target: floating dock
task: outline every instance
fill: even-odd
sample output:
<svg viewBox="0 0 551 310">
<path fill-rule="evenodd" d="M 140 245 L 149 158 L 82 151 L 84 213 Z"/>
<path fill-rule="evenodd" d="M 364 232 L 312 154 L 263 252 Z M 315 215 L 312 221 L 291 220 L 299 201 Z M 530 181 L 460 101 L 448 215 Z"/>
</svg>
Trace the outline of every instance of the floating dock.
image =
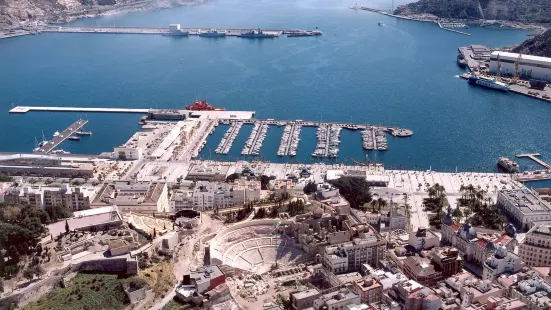
<svg viewBox="0 0 551 310">
<path fill-rule="evenodd" d="M 295 156 L 297 152 L 298 146 L 300 139 L 300 134 L 303 126 L 295 123 L 288 123 L 285 127 L 279 147 L 277 153 L 278 156 Z"/>
<path fill-rule="evenodd" d="M 218 154 L 228 154 L 231 148 L 233 143 L 239 132 L 243 124 L 242 122 L 233 122 L 230 126 L 227 131 L 224 135 L 221 141 L 215 151 Z"/>
<path fill-rule="evenodd" d="M 37 153 L 42 153 L 47 154 L 51 152 L 67 139 L 78 131 L 88 123 L 88 120 L 78 120 L 72 124 L 60 133 L 52 138 L 52 139 L 44 143 L 44 145 L 33 152 Z"/>
<path fill-rule="evenodd" d="M 313 154 L 311 155 L 314 157 L 325 157 L 334 158 L 338 157 L 340 141 L 340 132 L 343 128 L 332 125 L 319 126 L 316 134 L 317 138 L 317 144 Z"/>
<path fill-rule="evenodd" d="M 536 156 L 541 156 L 541 154 L 539 153 L 534 153 L 530 154 L 519 154 L 515 156 L 518 158 L 522 158 L 527 157 L 531 159 L 542 166 L 547 169 L 551 169 L 551 165 L 537 158 Z"/>
<path fill-rule="evenodd" d="M 255 124 L 250 136 L 249 137 L 244 148 L 241 153 L 243 155 L 259 155 L 263 142 L 266 136 L 267 131 L 269 127 L 269 125 L 260 122 Z"/>
</svg>

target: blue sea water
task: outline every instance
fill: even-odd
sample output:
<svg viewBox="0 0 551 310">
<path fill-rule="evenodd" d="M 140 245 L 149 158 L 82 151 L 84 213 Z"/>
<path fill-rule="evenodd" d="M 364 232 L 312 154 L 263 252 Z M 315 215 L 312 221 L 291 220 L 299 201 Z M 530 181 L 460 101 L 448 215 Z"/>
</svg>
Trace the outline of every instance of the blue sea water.
<svg viewBox="0 0 551 310">
<path fill-rule="evenodd" d="M 431 24 L 396 19 L 369 12 L 349 10 L 354 1 L 314 0 L 220 0 L 194 6 L 127 14 L 75 21 L 74 25 L 132 26 L 166 26 L 171 23 L 180 23 L 185 27 L 244 27 L 321 29 L 325 35 L 317 37 L 252 40 L 236 38 L 211 39 L 195 37 L 181 38 L 148 35 L 44 34 L 0 41 L 0 122 L 3 132 L 0 136 L 1 152 L 26 152 L 32 150 L 35 138 L 40 139 L 43 131 L 48 139 L 54 131 L 63 129 L 80 115 L 73 113 L 55 113 L 35 112 L 22 115 L 8 115 L 11 105 L 157 108 L 180 108 L 198 98 L 206 97 L 211 104 L 233 110 L 255 110 L 258 118 L 320 120 L 389 125 L 412 129 L 415 136 L 405 139 L 389 138 L 389 151 L 369 153 L 369 158 L 393 166 L 447 171 L 460 170 L 494 171 L 498 157 L 538 151 L 544 160 L 551 161 L 549 147 L 551 108 L 549 104 L 514 94 L 505 94 L 470 86 L 456 75 L 464 72 L 454 63 L 458 46 L 477 44 L 505 46 L 521 42 L 527 38 L 525 31 L 470 27 L 468 36 L 446 32 Z M 138 129 L 138 115 L 116 114 L 87 114 L 93 136 L 78 142 L 68 141 L 61 147 L 74 153 L 97 154 L 124 142 Z M 361 148 L 360 133 L 343 130 L 339 162 L 365 161 L 367 153 Z M 269 128 L 262 152 L 264 160 L 287 161 L 291 159 L 276 157 L 282 128 Z M 315 128 L 304 128 L 297 156 L 292 161 L 310 161 L 315 145 Z M 200 157 L 215 158 L 214 151 L 224 131 L 221 125 L 210 138 Z M 238 157 L 251 129 L 245 125 L 226 159 Z M 541 168 L 527 158 L 519 161 L 522 169 Z M 374 0 L 368 6 L 387 8 L 390 1 Z M 386 26 L 376 26 L 380 19 Z"/>
</svg>

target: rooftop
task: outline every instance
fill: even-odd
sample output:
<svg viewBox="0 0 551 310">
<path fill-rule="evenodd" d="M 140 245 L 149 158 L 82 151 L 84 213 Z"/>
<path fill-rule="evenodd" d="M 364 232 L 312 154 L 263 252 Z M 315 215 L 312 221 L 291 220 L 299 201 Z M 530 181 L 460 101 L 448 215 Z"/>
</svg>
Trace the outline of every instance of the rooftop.
<svg viewBox="0 0 551 310">
<path fill-rule="evenodd" d="M 545 213 L 546 214 L 551 212 L 551 205 L 547 202 L 541 199 L 537 193 L 527 188 L 519 188 L 521 189 L 503 190 L 499 192 L 505 197 L 521 212 L 525 215 L 532 215 Z"/>
</svg>

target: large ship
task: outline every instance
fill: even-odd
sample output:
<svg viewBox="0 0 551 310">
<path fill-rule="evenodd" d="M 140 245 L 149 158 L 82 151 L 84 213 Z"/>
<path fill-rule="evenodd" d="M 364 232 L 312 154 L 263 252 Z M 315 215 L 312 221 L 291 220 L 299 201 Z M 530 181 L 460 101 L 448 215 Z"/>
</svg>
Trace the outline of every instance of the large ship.
<svg viewBox="0 0 551 310">
<path fill-rule="evenodd" d="M 186 31 L 181 29 L 177 29 L 173 31 L 172 31 L 165 35 L 174 36 L 187 36 L 189 35 L 189 31 Z"/>
<path fill-rule="evenodd" d="M 519 173 L 520 171 L 518 164 L 508 158 L 504 157 L 500 157 L 497 164 L 500 169 L 505 172 L 512 173 Z"/>
<path fill-rule="evenodd" d="M 495 78 L 484 77 L 482 76 L 478 76 L 474 74 L 471 74 L 468 79 L 468 82 L 472 85 L 478 85 L 493 89 L 504 91 L 508 91 L 509 89 L 509 85 L 505 83 L 497 81 Z"/>
<path fill-rule="evenodd" d="M 238 35 L 238 37 L 247 38 L 275 38 L 276 36 L 276 34 L 272 33 L 268 33 L 264 32 L 259 28 L 256 30 L 251 30 L 249 31 Z"/>
<path fill-rule="evenodd" d="M 186 110 L 199 111 L 223 111 L 226 109 L 222 108 L 216 108 L 207 103 L 206 99 L 202 101 L 196 100 L 192 105 L 188 105 L 186 106 Z"/>
<path fill-rule="evenodd" d="M 199 36 L 204 37 L 225 37 L 227 34 L 226 30 L 222 30 L 212 29 L 210 31 L 204 32 L 199 33 Z"/>
</svg>

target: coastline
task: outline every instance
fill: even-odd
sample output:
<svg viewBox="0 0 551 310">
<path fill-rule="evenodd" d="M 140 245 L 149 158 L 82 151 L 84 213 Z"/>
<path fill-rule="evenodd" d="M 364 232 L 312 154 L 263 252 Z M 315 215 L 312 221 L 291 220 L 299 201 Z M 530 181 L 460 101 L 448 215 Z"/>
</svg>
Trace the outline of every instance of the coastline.
<svg viewBox="0 0 551 310">
<path fill-rule="evenodd" d="M 18 25 L 7 26 L 2 28 L 0 24 L 0 39 L 12 38 L 27 35 L 32 35 L 40 33 L 42 29 L 49 25 L 67 24 L 80 19 L 92 18 L 136 12 L 157 10 L 162 9 L 166 9 L 183 6 L 199 5 L 206 2 L 206 0 L 171 0 L 167 2 L 160 3 L 155 0 L 144 0 L 136 2 L 112 5 L 98 6 L 68 10 L 60 12 L 50 12 L 50 15 L 42 16 L 42 20 L 31 20 L 22 22 Z"/>
</svg>

